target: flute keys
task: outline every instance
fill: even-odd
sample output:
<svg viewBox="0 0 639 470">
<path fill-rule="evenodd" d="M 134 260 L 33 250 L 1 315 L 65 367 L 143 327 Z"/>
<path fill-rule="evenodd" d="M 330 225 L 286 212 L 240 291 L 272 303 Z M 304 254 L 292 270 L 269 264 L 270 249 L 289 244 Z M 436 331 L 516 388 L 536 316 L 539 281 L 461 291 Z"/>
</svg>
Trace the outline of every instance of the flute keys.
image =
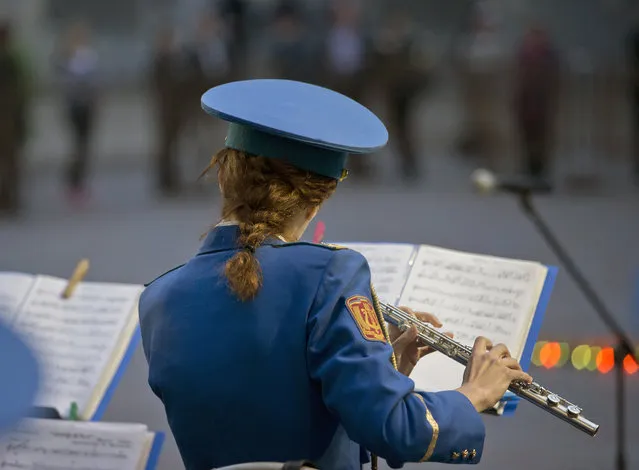
<svg viewBox="0 0 639 470">
<path fill-rule="evenodd" d="M 550 406 L 557 406 L 559 405 L 561 400 L 560 399 L 557 395 L 553 394 L 547 396 L 547 404 Z"/>
<path fill-rule="evenodd" d="M 573 405 L 569 405 L 567 409 L 567 412 L 570 417 L 575 418 L 579 416 L 580 415 L 582 410 L 577 406 Z"/>
</svg>

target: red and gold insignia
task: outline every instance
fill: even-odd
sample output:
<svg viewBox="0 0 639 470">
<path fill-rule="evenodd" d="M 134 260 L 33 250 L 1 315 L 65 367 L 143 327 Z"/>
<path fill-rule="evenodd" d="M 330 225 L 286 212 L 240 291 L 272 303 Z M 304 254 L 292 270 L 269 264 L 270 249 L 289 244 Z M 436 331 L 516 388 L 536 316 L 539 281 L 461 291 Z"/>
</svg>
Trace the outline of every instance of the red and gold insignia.
<svg viewBox="0 0 639 470">
<path fill-rule="evenodd" d="M 364 338 L 368 340 L 385 342 L 386 340 L 383 329 L 380 325 L 377 314 L 371 301 L 366 296 L 353 296 L 347 299 L 346 305 Z"/>
</svg>

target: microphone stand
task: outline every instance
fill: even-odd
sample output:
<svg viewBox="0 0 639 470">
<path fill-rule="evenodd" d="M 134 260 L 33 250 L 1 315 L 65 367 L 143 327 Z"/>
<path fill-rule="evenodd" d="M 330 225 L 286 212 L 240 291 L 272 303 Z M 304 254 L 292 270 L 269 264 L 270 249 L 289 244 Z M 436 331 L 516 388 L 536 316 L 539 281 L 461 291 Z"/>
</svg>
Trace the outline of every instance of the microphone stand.
<svg viewBox="0 0 639 470">
<path fill-rule="evenodd" d="M 612 315 L 568 254 L 534 206 L 531 196 L 531 191 L 518 191 L 519 201 L 524 212 L 536 227 L 551 249 L 566 269 L 568 273 L 604 323 L 614 335 L 616 340 L 614 359 L 614 364 L 616 380 L 616 432 L 617 436 L 616 459 L 616 470 L 627 470 L 627 461 L 625 451 L 625 377 L 623 365 L 624 358 L 629 355 L 636 359 L 631 341 Z"/>
</svg>

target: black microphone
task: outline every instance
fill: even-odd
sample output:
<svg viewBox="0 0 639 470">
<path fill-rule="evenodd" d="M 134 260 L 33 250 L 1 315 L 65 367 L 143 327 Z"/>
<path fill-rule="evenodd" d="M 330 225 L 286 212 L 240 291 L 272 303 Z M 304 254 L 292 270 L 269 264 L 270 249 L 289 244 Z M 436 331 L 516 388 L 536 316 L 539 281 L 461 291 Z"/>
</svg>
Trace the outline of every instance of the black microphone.
<svg viewBox="0 0 639 470">
<path fill-rule="evenodd" d="M 485 169 L 477 169 L 472 173 L 471 178 L 474 186 L 478 191 L 483 193 L 498 192 L 506 192 L 520 195 L 541 194 L 546 194 L 552 192 L 552 187 L 549 182 L 541 178 L 537 178 L 522 176 L 507 178 L 502 178 Z"/>
</svg>

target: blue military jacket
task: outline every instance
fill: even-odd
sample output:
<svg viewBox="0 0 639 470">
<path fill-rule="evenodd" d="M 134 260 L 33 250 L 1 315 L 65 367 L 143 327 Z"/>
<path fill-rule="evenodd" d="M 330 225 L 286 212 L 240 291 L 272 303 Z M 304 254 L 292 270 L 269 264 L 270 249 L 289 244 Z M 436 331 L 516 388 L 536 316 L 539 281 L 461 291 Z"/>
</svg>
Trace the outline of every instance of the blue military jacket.
<svg viewBox="0 0 639 470">
<path fill-rule="evenodd" d="M 223 273 L 225 263 L 237 250 L 238 227 L 218 226 L 208 235 L 199 253 L 184 265 L 158 278 L 143 291 L 139 307 L 143 346 L 149 366 L 149 385 L 165 406 L 168 421 L 187 470 L 203 470 L 246 462 L 311 459 L 323 470 L 359 470 L 367 450 L 385 459 L 395 469 L 407 462 L 479 463 L 486 434 L 482 419 L 467 398 L 459 392 L 424 393 L 415 390 L 414 381 L 396 371 L 391 360 L 393 351 L 375 314 L 369 266 L 359 252 L 308 243 L 285 244 L 271 239 L 256 251 L 263 272 L 264 284 L 257 297 L 251 302 L 239 302 L 228 289 Z"/>
</svg>

